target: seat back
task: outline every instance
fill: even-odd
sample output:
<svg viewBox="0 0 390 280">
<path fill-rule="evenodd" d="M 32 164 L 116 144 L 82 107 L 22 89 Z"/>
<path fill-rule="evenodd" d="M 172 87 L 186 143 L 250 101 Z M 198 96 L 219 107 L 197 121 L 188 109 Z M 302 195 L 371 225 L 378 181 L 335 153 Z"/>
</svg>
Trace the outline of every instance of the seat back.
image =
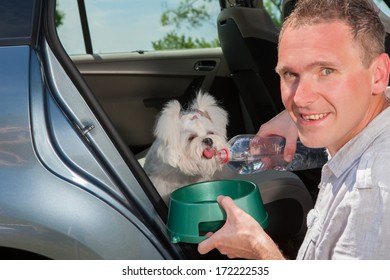
<svg viewBox="0 0 390 280">
<path fill-rule="evenodd" d="M 297 1 L 298 0 L 283 0 L 282 5 L 282 15 L 284 21 L 292 11 L 294 8 Z"/>
<path fill-rule="evenodd" d="M 281 99 L 280 92 L 280 82 L 279 77 L 276 73 L 278 32 L 266 10 L 262 8 L 256 8 L 237 6 L 222 9 L 218 17 L 218 33 L 222 50 L 234 81 L 255 129 L 284 109 Z"/>
</svg>

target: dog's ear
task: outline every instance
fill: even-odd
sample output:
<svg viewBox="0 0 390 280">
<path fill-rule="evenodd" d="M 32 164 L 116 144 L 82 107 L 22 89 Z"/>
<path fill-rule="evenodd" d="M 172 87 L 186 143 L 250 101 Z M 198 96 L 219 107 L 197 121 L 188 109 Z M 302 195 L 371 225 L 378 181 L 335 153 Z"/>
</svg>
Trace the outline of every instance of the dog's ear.
<svg viewBox="0 0 390 280">
<path fill-rule="evenodd" d="M 220 131 L 221 135 L 226 135 L 226 128 L 228 124 L 228 115 L 227 111 L 222 108 L 217 102 L 214 97 L 206 93 L 198 93 L 191 106 L 191 110 L 198 110 L 204 113 L 206 117 L 210 119 Z"/>
<path fill-rule="evenodd" d="M 167 103 L 164 107 L 160 113 L 154 129 L 154 135 L 165 143 L 172 142 L 171 138 L 178 139 L 174 133 L 180 133 L 177 130 L 177 124 L 180 119 L 181 115 L 181 111 L 182 109 L 180 103 L 176 100 L 172 100 Z M 176 129 L 169 129 L 173 127 Z"/>
</svg>

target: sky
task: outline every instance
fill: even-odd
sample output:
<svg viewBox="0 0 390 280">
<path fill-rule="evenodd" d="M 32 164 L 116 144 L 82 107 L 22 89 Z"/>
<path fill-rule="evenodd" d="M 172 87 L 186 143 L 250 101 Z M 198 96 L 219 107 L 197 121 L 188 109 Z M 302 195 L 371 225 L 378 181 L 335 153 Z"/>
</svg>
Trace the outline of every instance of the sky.
<svg viewBox="0 0 390 280">
<path fill-rule="evenodd" d="M 85 3 L 90 27 L 93 46 L 95 53 L 105 53 L 115 51 L 120 51 L 127 52 L 137 50 L 153 50 L 151 42 L 162 38 L 172 27 L 163 27 L 160 22 L 161 15 L 166 8 L 175 8 L 181 0 L 85 0 Z M 58 28 L 58 34 L 67 52 L 71 54 L 85 53 L 78 14 L 77 0 L 59 0 L 58 9 L 64 13 L 64 24 Z M 189 35 L 189 31 L 193 37 L 202 37 L 207 40 L 211 40 L 217 37 L 216 20 L 219 10 L 218 1 L 216 0 L 210 10 L 215 19 L 210 23 L 205 23 L 203 28 L 195 31 L 191 31 L 184 29 L 182 33 Z"/>
<path fill-rule="evenodd" d="M 86 7 L 92 40 L 94 53 L 127 52 L 138 50 L 153 50 L 151 42 L 162 38 L 168 32 L 174 27 L 163 27 L 160 22 L 160 18 L 166 7 L 171 9 L 177 7 L 181 0 L 85 0 Z M 58 28 L 58 33 L 63 44 L 66 50 L 69 54 L 79 54 L 85 52 L 78 13 L 77 0 L 58 0 L 58 9 L 65 14 L 64 20 L 64 24 Z M 212 21 L 204 24 L 203 28 L 195 30 L 187 30 L 185 29 L 177 33 L 197 38 L 205 38 L 208 42 L 217 37 L 216 19 L 219 12 L 219 1 L 215 0 L 209 11 L 213 17 Z M 375 0 L 378 2 L 383 5 L 382 0 Z M 202 0 L 196 0 L 202 3 Z"/>
</svg>

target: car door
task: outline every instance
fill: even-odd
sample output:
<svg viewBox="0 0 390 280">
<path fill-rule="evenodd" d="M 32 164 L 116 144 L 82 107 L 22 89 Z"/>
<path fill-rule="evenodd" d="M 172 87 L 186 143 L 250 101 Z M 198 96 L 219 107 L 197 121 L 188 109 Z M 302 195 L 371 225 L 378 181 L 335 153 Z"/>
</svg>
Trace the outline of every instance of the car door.
<svg viewBox="0 0 390 280">
<path fill-rule="evenodd" d="M 219 9 L 219 1 L 210 1 L 200 0 L 195 2 L 208 5 L 210 17 L 206 25 L 199 29 L 191 27 L 183 36 L 176 27 L 165 36 L 167 26 L 163 27 L 159 21 L 163 12 L 178 8 L 172 4 L 160 8 L 164 1 L 159 0 L 147 1 L 119 1 L 106 3 L 93 1 L 68 1 L 60 0 L 57 5 L 58 33 L 64 47 L 68 53 L 127 145 L 136 153 L 148 147 L 153 140 L 153 126 L 158 113 L 166 102 L 171 99 L 177 99 L 184 105 L 199 91 L 212 93 L 229 112 L 230 122 L 228 129 L 228 137 L 244 132 L 245 129 L 237 90 L 234 85 L 220 47 L 211 47 L 203 48 L 197 45 L 193 48 L 154 50 L 151 46 L 157 42 L 168 41 L 170 37 L 176 34 L 178 38 L 196 41 L 198 36 L 204 41 L 217 40 L 216 19 Z"/>
</svg>

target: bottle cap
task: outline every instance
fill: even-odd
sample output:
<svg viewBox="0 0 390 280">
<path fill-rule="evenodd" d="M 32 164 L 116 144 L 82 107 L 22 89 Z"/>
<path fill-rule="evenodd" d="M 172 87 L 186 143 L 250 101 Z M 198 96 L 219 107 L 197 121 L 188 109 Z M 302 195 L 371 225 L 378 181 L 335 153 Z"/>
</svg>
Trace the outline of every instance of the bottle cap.
<svg viewBox="0 0 390 280">
<path fill-rule="evenodd" d="M 218 157 L 222 163 L 227 163 L 229 160 L 229 154 L 227 149 L 223 148 L 224 149 L 220 149 L 217 153 Z"/>
</svg>

